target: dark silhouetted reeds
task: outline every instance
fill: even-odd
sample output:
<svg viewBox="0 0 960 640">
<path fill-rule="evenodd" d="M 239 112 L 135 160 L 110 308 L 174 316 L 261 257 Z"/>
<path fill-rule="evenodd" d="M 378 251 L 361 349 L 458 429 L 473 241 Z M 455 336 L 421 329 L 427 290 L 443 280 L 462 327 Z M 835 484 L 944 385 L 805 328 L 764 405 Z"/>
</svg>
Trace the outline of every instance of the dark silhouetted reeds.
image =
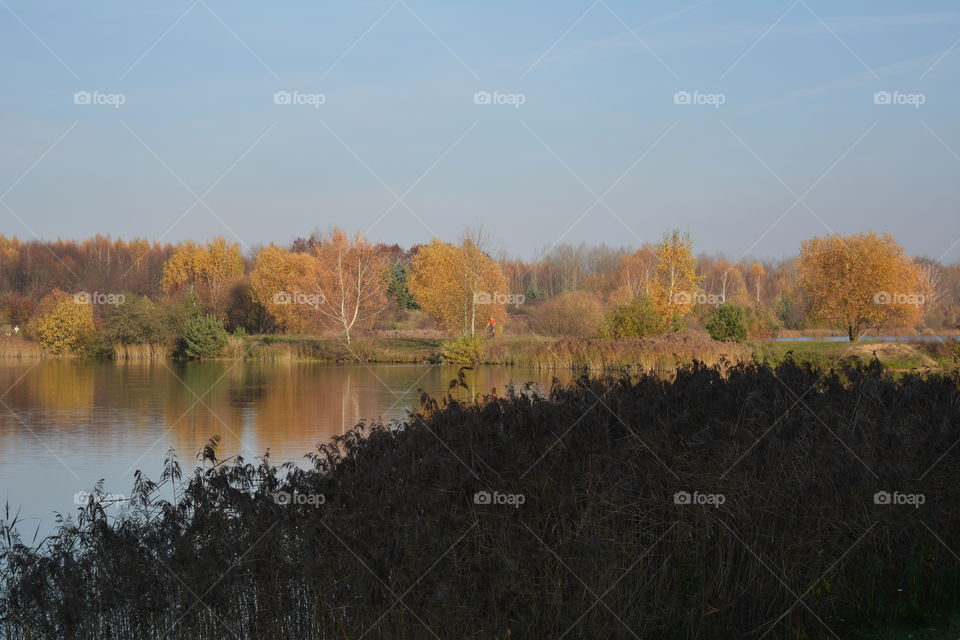
<svg viewBox="0 0 960 640">
<path fill-rule="evenodd" d="M 469 404 L 428 399 L 403 425 L 360 426 L 311 454 L 310 469 L 272 466 L 267 459 L 217 461 L 216 440 L 202 451 L 202 466 L 182 479 L 172 458 L 157 485 L 139 475 L 124 517 L 113 521 L 93 498 L 73 522 L 38 546 L 21 544 L 6 522 L 0 534 L 0 624 L 10 638 L 648 638 L 846 638 L 856 630 L 898 621 L 923 623 L 960 606 L 960 399 L 958 375 L 888 375 L 877 365 L 852 364 L 826 372 L 788 361 L 774 368 L 760 364 L 685 365 L 668 379 L 647 373 L 627 378 L 583 379 L 543 397 L 518 389 Z"/>
</svg>

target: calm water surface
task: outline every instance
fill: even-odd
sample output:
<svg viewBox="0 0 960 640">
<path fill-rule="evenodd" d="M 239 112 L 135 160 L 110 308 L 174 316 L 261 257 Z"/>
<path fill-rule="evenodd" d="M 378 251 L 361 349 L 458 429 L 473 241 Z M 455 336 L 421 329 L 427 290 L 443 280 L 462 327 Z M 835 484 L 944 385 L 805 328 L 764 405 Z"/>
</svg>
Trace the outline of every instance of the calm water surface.
<svg viewBox="0 0 960 640">
<path fill-rule="evenodd" d="M 55 512 L 75 514 L 74 493 L 91 489 L 98 479 L 104 478 L 107 492 L 129 496 L 134 470 L 141 469 L 150 479 L 159 480 L 166 450 L 176 448 L 185 472 L 196 464 L 195 455 L 211 435 L 221 435 L 220 457 L 239 454 L 250 460 L 270 448 L 272 462 L 299 461 L 319 443 L 344 432 L 360 421 L 402 419 L 410 407 L 419 405 L 419 388 L 438 397 L 444 395 L 458 368 L 414 365 L 335 365 L 315 363 L 248 363 L 204 362 L 132 364 L 90 363 L 51 360 L 35 362 L 0 361 L 0 501 L 21 509 L 21 534 L 40 526 L 41 535 L 52 531 Z M 460 391 L 460 397 L 504 390 L 509 383 L 535 382 L 542 391 L 547 391 L 554 376 L 565 382 L 571 378 L 570 372 L 525 371 L 517 368 L 486 366 L 466 373 L 472 391 Z"/>
<path fill-rule="evenodd" d="M 912 335 L 910 336 L 861 336 L 860 342 L 864 343 L 873 342 L 942 342 L 952 339 L 957 339 L 958 335 Z M 777 337 L 772 340 L 782 342 L 789 342 L 798 341 L 805 342 L 816 341 L 839 342 L 848 342 L 849 338 L 845 336 L 828 336 L 824 337 Z"/>
</svg>

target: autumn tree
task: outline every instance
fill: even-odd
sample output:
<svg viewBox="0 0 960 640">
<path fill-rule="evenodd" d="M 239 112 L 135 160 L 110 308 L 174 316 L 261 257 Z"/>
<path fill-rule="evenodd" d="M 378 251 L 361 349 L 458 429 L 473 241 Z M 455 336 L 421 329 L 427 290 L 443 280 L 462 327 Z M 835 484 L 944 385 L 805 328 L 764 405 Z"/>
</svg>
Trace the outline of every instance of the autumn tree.
<svg viewBox="0 0 960 640">
<path fill-rule="evenodd" d="M 844 328 L 851 342 L 856 341 L 864 329 L 898 324 L 902 326 L 916 324 L 922 319 L 925 284 L 921 269 L 888 234 L 878 235 L 871 232 L 847 236 L 836 235 L 814 238 L 803 243 L 796 267 L 798 282 L 807 302 L 809 313 L 813 317 Z"/>
<path fill-rule="evenodd" d="M 674 230 L 666 234 L 662 242 L 656 247 L 657 265 L 655 274 L 650 287 L 650 301 L 657 314 L 676 328 L 681 318 L 686 315 L 693 309 L 702 277 L 697 275 L 697 260 L 693 253 L 692 242 L 688 234 Z"/>
<path fill-rule="evenodd" d="M 304 330 L 310 323 L 305 323 L 302 313 L 294 299 L 305 284 L 312 260 L 311 256 L 305 253 L 293 252 L 275 245 L 270 245 L 257 253 L 250 275 L 250 286 L 253 299 L 269 312 L 278 326 L 287 331 Z"/>
<path fill-rule="evenodd" d="M 649 294 L 650 285 L 656 273 L 657 259 L 655 249 L 646 244 L 641 249 L 621 256 L 614 278 L 617 287 L 627 287 L 632 299 L 640 296 Z"/>
<path fill-rule="evenodd" d="M 320 322 L 326 326 L 336 328 L 350 342 L 352 330 L 369 326 L 387 304 L 385 271 L 387 266 L 380 254 L 360 232 L 351 237 L 339 229 L 333 229 L 330 233 L 322 237 L 314 247 L 305 281 L 304 293 L 318 297 L 305 299 L 306 307 L 312 308 Z"/>
<path fill-rule="evenodd" d="M 449 331 L 463 335 L 475 335 L 479 323 L 483 323 L 487 317 L 493 317 L 501 323 L 506 315 L 504 302 L 507 291 L 507 282 L 500 265 L 481 250 L 473 238 L 463 237 L 460 247 L 436 239 L 419 250 L 412 263 L 412 270 L 408 279 L 409 288 L 420 307 L 439 320 Z"/>
<path fill-rule="evenodd" d="M 39 314 L 27 325 L 27 336 L 35 339 L 46 349 L 54 354 L 73 352 L 83 349 L 93 337 L 96 331 L 92 306 L 86 298 L 78 297 L 57 289 L 48 294 L 39 304 Z"/>
<path fill-rule="evenodd" d="M 766 273 L 762 265 L 755 263 L 749 268 L 748 274 L 751 285 L 754 291 L 757 305 L 759 305 L 763 285 L 766 277 Z"/>
<path fill-rule="evenodd" d="M 244 264 L 238 243 L 229 243 L 221 236 L 202 246 L 188 241 L 179 246 L 163 267 L 162 284 L 164 292 L 169 293 L 179 290 L 196 292 L 203 301 L 215 309 L 221 309 L 223 299 L 230 281 L 242 275 L 244 271 Z"/>
<path fill-rule="evenodd" d="M 742 264 L 738 263 L 731 264 L 726 258 L 722 257 L 711 262 L 704 259 L 704 278 L 705 286 L 722 301 L 728 301 L 738 294 L 745 286 Z"/>
</svg>

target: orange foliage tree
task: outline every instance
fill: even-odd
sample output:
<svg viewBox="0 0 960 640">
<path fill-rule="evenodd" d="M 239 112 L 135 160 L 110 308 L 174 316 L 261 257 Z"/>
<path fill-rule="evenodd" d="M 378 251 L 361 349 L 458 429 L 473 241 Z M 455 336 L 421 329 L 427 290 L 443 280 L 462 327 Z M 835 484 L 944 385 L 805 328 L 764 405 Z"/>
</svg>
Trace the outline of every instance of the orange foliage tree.
<svg viewBox="0 0 960 640">
<path fill-rule="evenodd" d="M 478 325 L 491 316 L 501 324 L 506 317 L 505 304 L 507 289 L 507 281 L 499 264 L 482 251 L 472 239 L 466 236 L 458 247 L 435 238 L 430 244 L 421 248 L 413 260 L 408 285 L 410 291 L 422 309 L 436 318 L 450 331 L 462 335 L 475 335 Z"/>
<path fill-rule="evenodd" d="M 871 232 L 847 236 L 835 235 L 814 238 L 803 243 L 796 267 L 799 286 L 804 293 L 811 316 L 844 328 L 851 342 L 856 341 L 864 329 L 898 324 L 902 326 L 915 324 L 921 321 L 927 285 L 921 269 L 888 234 L 878 235 Z"/>
<path fill-rule="evenodd" d="M 290 251 L 275 245 L 270 245 L 257 253 L 250 275 L 250 285 L 253 299 L 267 310 L 280 328 L 286 331 L 297 331 L 307 328 L 294 300 L 302 293 L 299 289 L 303 286 L 310 268 L 311 258 L 308 254 Z"/>
<path fill-rule="evenodd" d="M 221 236 L 202 246 L 188 241 L 179 246 L 163 267 L 162 284 L 163 290 L 168 293 L 178 290 L 195 291 L 203 301 L 215 309 L 221 309 L 228 282 L 244 274 L 244 264 L 238 243 L 229 243 Z"/>
<path fill-rule="evenodd" d="M 343 334 L 349 344 L 352 330 L 368 327 L 387 305 L 385 273 L 387 266 L 383 258 L 373 245 L 359 232 L 351 238 L 342 230 L 335 228 L 314 247 L 305 282 L 305 290 L 310 294 L 316 294 L 318 298 L 308 301 L 308 305 L 314 308 L 321 323 L 329 327 L 334 327 Z"/>
</svg>

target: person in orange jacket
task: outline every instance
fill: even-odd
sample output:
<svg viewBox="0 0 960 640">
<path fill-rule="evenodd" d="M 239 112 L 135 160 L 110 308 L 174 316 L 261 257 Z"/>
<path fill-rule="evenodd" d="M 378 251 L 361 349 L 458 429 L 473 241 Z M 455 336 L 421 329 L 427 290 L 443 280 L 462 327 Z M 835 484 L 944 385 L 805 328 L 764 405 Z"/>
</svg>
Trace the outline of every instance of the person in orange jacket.
<svg viewBox="0 0 960 640">
<path fill-rule="evenodd" d="M 496 319 L 491 316 L 488 320 L 487 324 L 488 332 L 490 338 L 494 338 L 496 333 Z"/>
</svg>

